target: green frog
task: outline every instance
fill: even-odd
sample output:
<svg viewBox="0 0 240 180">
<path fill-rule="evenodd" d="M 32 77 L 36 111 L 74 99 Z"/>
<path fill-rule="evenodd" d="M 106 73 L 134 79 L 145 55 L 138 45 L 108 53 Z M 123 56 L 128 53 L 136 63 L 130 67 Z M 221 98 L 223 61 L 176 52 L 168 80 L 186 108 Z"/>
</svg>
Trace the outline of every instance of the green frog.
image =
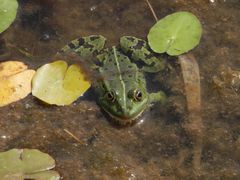
<svg viewBox="0 0 240 180">
<path fill-rule="evenodd" d="M 119 45 L 108 48 L 104 48 L 106 40 L 106 38 L 100 35 L 90 35 L 92 36 L 82 37 L 72 41 L 61 50 L 61 53 L 72 51 L 76 53 L 84 59 L 89 59 L 96 58 L 100 65 L 95 65 L 93 66 L 99 74 L 99 78 L 93 85 L 98 97 L 98 103 L 103 110 L 115 121 L 122 125 L 133 123 L 144 111 L 151 104 L 158 101 L 162 103 L 166 100 L 165 94 L 161 91 L 154 93 L 148 93 L 145 79 L 144 72 L 157 72 L 163 70 L 166 63 L 150 50 L 145 40 L 130 36 L 125 36 L 121 37 Z M 141 64 L 141 68 L 136 65 L 140 63 Z"/>
</svg>

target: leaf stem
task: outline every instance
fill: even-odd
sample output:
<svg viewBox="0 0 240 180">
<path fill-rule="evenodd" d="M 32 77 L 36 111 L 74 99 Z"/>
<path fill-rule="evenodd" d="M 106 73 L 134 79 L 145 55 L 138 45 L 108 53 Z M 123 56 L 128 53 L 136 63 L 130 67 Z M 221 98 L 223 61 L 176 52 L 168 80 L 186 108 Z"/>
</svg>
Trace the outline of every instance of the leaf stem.
<svg viewBox="0 0 240 180">
<path fill-rule="evenodd" d="M 149 0 L 145 0 L 148 6 L 151 11 L 156 22 L 158 21 L 158 18 L 151 4 L 150 4 Z"/>
</svg>

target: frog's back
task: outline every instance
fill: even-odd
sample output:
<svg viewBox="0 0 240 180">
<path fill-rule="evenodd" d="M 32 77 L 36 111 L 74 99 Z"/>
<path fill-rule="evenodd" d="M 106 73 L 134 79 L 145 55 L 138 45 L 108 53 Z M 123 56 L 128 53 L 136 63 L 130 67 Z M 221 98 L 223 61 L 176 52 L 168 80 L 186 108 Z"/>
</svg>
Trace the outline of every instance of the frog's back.
<svg viewBox="0 0 240 180">
<path fill-rule="evenodd" d="M 113 48 L 107 52 L 102 59 L 103 65 L 99 70 L 103 80 L 104 80 L 105 84 L 106 85 L 110 87 L 108 88 L 113 88 L 117 90 L 119 89 L 123 91 L 125 88 L 125 91 L 129 91 L 130 89 L 140 85 L 140 84 L 145 87 L 145 79 L 141 71 L 140 73 L 139 70 L 136 64 L 131 62 L 131 60 L 125 55 L 120 51 L 114 48 Z"/>
</svg>

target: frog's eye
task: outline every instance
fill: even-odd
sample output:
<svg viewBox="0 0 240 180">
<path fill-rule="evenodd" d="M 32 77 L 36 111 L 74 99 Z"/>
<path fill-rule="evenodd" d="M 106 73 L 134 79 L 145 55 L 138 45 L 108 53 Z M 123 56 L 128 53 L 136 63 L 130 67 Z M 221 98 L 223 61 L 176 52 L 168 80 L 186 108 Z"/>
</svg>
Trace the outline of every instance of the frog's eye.
<svg viewBox="0 0 240 180">
<path fill-rule="evenodd" d="M 106 99 L 111 102 L 114 102 L 116 98 L 115 93 L 112 91 L 108 91 L 105 95 Z"/>
<path fill-rule="evenodd" d="M 135 90 L 133 96 L 134 100 L 137 101 L 141 101 L 143 97 L 143 95 L 141 91 L 139 90 Z"/>
</svg>

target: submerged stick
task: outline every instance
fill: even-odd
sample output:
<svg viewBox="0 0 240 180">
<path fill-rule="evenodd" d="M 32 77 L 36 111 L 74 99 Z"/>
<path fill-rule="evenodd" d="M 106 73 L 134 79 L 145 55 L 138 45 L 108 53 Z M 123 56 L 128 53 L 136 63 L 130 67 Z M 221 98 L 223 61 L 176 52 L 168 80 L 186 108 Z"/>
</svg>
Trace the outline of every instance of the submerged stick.
<svg viewBox="0 0 240 180">
<path fill-rule="evenodd" d="M 65 132 L 78 142 L 78 143 L 83 144 L 85 144 L 83 142 L 72 133 L 66 129 L 63 129 Z"/>
<path fill-rule="evenodd" d="M 201 99 L 200 82 L 199 67 L 197 62 L 192 54 L 188 53 L 184 55 L 180 55 L 178 58 L 180 63 L 183 76 L 184 83 L 186 95 L 188 112 L 188 120 L 189 121 L 184 124 L 184 129 L 192 136 L 194 141 L 193 158 L 193 167 L 196 175 L 199 175 L 199 172 L 201 168 L 201 156 L 202 152 L 203 134 L 203 124 L 201 116 Z M 144 0 L 147 2 L 148 6 L 152 13 L 155 19 L 157 23 L 158 19 L 155 12 L 153 8 L 148 0 Z"/>
</svg>

